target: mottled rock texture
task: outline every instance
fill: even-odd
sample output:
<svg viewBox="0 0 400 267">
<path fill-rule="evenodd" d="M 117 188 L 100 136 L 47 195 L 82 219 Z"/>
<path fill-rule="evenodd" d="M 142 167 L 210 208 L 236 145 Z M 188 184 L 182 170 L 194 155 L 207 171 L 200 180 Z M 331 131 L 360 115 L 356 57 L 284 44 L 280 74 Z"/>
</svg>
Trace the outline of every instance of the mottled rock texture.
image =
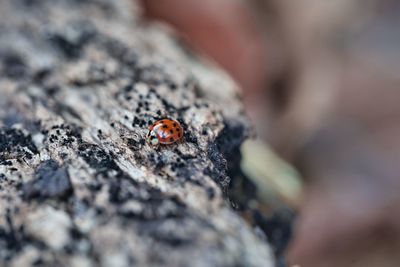
<svg viewBox="0 0 400 267">
<path fill-rule="evenodd" d="M 240 159 L 238 147 L 251 132 L 235 85 L 218 69 L 200 62 L 193 55 L 188 55 L 163 27 L 142 22 L 138 5 L 128 0 L 112 1 L 104 0 L 1 0 L 0 5 L 0 266 L 272 266 L 273 261 L 267 241 L 252 229 L 232 210 L 226 197 L 231 174 Z M 178 144 L 154 148 L 145 143 L 146 127 L 159 118 L 173 118 L 180 121 L 185 130 L 184 140 Z"/>
</svg>

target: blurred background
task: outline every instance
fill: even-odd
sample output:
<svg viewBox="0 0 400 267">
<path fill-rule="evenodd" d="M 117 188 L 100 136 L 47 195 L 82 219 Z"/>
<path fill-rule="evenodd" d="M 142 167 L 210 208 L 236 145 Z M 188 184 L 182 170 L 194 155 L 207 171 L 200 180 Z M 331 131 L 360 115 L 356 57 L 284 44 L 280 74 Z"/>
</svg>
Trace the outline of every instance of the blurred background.
<svg viewBox="0 0 400 267">
<path fill-rule="evenodd" d="M 148 19 L 166 22 L 190 49 L 224 68 L 241 86 L 246 107 L 255 127 L 257 137 L 242 146 L 242 165 L 231 185 L 231 197 L 233 206 L 243 213 L 243 217 L 266 234 L 273 246 L 282 266 L 399 266 L 400 258 L 400 179 L 399 175 L 400 143 L 399 67 L 400 63 L 400 2 L 393 0 L 339 0 L 329 1 L 307 0 L 202 0 L 142 0 L 143 11 Z"/>
</svg>

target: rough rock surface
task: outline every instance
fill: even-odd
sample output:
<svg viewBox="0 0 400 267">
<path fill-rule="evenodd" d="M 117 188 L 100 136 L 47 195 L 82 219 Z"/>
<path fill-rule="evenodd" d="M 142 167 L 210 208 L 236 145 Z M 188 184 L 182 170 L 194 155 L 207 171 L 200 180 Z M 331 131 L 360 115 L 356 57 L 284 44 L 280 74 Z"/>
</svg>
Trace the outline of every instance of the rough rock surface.
<svg viewBox="0 0 400 267">
<path fill-rule="evenodd" d="M 164 28 L 156 25 L 147 25 L 140 21 L 140 9 L 133 1 L 73 0 L 2 0 L 0 7 L 0 263 L 7 266 L 273 266 L 273 260 L 266 239 L 255 232 L 229 206 L 226 196 L 229 181 L 228 170 L 237 165 L 239 160 L 238 147 L 249 134 L 250 129 L 234 84 L 218 70 L 202 63 L 186 53 Z M 155 149 L 146 144 L 144 139 L 148 123 L 164 117 L 179 119 L 186 132 L 181 143 Z"/>
</svg>

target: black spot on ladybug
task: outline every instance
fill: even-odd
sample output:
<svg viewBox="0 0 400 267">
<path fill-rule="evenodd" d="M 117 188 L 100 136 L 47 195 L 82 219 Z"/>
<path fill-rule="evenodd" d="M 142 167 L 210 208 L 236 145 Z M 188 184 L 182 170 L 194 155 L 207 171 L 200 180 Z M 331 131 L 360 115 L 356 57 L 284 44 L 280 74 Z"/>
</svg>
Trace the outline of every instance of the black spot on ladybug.
<svg viewBox="0 0 400 267">
<path fill-rule="evenodd" d="M 178 125 L 174 122 L 173 125 L 175 127 Z"/>
<path fill-rule="evenodd" d="M 178 133 L 180 132 L 180 129 L 179 128 L 175 128 Z"/>
<path fill-rule="evenodd" d="M 171 129 L 170 132 L 172 135 L 174 133 L 173 129 Z"/>
<path fill-rule="evenodd" d="M 168 140 L 171 142 L 175 141 L 174 140 L 174 138 L 172 137 Z"/>
<path fill-rule="evenodd" d="M 178 137 L 180 138 L 181 137 L 181 133 L 178 133 Z"/>
<path fill-rule="evenodd" d="M 162 127 L 162 128 L 167 129 L 168 127 L 168 126 L 164 124 Z"/>
</svg>

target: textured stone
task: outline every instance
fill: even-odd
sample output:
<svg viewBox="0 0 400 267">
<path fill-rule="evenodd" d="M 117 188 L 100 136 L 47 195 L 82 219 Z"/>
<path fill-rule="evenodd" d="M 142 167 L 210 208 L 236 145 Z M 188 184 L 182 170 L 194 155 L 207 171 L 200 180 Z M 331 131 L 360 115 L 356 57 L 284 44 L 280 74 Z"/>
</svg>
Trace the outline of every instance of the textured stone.
<svg viewBox="0 0 400 267">
<path fill-rule="evenodd" d="M 238 147 L 251 131 L 242 107 L 237 89 L 228 77 L 213 66 L 205 65 L 183 51 L 161 26 L 141 24 L 139 9 L 131 0 L 109 1 L 49 1 L 6 0 L 0 3 L 0 260 L 12 266 L 181 266 L 274 266 L 269 246 L 229 205 L 226 196 L 231 174 L 240 159 Z M 184 141 L 176 144 L 154 148 L 145 143 L 145 134 L 150 123 L 165 117 L 177 119 L 185 129 Z"/>
<path fill-rule="evenodd" d="M 29 199 L 32 198 L 65 198 L 69 196 L 72 192 L 72 187 L 68 173 L 66 169 L 62 168 L 53 160 L 47 160 L 40 164 L 35 171 L 35 178 L 31 181 L 23 186 L 24 196 Z"/>
</svg>

